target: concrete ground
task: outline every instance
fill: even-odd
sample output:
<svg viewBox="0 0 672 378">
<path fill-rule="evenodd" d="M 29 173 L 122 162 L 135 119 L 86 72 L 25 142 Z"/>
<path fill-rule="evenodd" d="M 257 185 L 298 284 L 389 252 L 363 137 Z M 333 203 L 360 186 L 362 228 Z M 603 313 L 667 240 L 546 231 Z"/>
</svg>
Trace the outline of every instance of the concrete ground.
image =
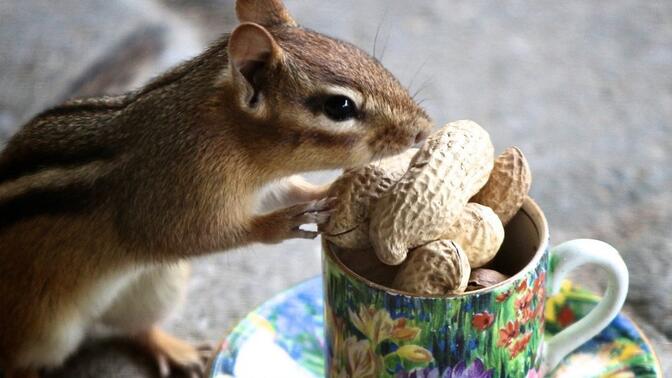
<svg viewBox="0 0 672 378">
<path fill-rule="evenodd" d="M 474 119 L 489 130 L 498 150 L 516 144 L 526 153 L 534 176 L 532 194 L 547 214 L 554 243 L 577 237 L 599 238 L 613 244 L 624 255 L 632 277 L 626 311 L 635 317 L 653 340 L 668 377 L 672 375 L 672 274 L 672 167 L 672 2 L 624 0 L 606 2 L 562 1 L 421 1 L 384 0 L 327 2 L 286 0 L 293 15 L 302 25 L 353 42 L 371 53 L 377 33 L 377 54 L 386 66 L 419 96 L 437 124 L 464 118 Z M 137 85 L 167 66 L 199 51 L 204 44 L 236 26 L 231 0 L 63 1 L 58 9 L 47 8 L 47 0 L 10 0 L 0 3 L 0 143 L 33 113 L 70 95 L 115 92 Z M 320 273 L 319 242 L 294 240 L 275 246 L 255 246 L 196 260 L 186 305 L 167 322 L 168 330 L 193 341 L 217 341 L 246 313 L 276 292 Z M 129 345 L 111 342 L 87 348 L 55 376 L 151 376 L 152 371 Z M 588 287 L 600 289 L 601 276 L 588 269 L 576 279 Z M 334 173 L 312 174 L 315 180 L 328 180 Z"/>
</svg>

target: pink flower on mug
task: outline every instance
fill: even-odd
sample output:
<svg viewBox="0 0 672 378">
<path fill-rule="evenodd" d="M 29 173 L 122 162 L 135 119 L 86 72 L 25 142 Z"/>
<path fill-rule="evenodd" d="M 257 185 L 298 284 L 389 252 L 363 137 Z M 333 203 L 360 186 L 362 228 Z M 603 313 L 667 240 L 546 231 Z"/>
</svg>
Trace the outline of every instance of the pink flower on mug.
<svg viewBox="0 0 672 378">
<path fill-rule="evenodd" d="M 543 374 L 542 376 L 540 369 L 539 371 L 535 369 L 530 369 L 527 374 L 525 378 L 543 378 Z"/>
<path fill-rule="evenodd" d="M 494 315 L 490 314 L 486 309 L 486 311 L 479 313 L 473 315 L 471 323 L 473 327 L 480 331 L 482 331 L 488 328 L 493 324 L 494 320 Z"/>
<path fill-rule="evenodd" d="M 517 337 L 519 333 L 520 324 L 517 319 L 516 321 L 510 321 L 503 327 L 499 331 L 499 338 L 497 344 L 499 347 L 503 347 L 509 345 L 513 339 Z"/>
</svg>

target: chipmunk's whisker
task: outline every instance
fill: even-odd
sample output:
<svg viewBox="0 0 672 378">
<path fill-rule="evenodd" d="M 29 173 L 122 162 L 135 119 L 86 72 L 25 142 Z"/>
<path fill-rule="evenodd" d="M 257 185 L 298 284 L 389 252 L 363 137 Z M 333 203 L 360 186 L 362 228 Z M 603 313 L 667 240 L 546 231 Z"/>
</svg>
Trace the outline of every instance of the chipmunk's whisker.
<svg viewBox="0 0 672 378">
<path fill-rule="evenodd" d="M 407 87 L 409 91 L 409 93 L 412 89 L 414 83 L 417 78 L 422 70 L 423 70 L 427 63 L 429 58 L 425 58 L 414 73 Z M 415 96 L 416 95 L 412 96 L 414 98 Z"/>
<path fill-rule="evenodd" d="M 422 106 L 422 104 L 428 101 L 430 101 L 432 100 L 427 98 L 423 98 L 418 101 L 417 102 L 418 106 Z"/>
<path fill-rule="evenodd" d="M 383 57 L 386 49 L 387 43 L 389 39 L 389 31 L 383 46 L 383 50 L 380 57 L 376 57 L 377 51 L 377 44 L 380 33 L 383 25 L 387 19 L 390 7 L 389 3 L 388 3 L 381 19 L 377 26 L 374 38 L 372 55 L 374 59 L 376 59 L 382 62 Z"/>
<path fill-rule="evenodd" d="M 426 78 L 428 79 L 424 80 L 417 90 L 413 93 L 412 98 L 415 100 L 417 96 L 423 92 L 427 87 L 431 80 L 431 78 Z"/>
</svg>

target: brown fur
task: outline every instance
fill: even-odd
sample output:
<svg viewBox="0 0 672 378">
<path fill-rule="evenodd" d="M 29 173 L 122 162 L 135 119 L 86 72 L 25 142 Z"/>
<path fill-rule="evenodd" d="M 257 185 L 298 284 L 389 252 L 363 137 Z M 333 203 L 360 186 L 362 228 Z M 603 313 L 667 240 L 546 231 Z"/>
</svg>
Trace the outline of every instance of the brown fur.
<svg viewBox="0 0 672 378">
<path fill-rule="evenodd" d="M 78 294 L 102 277 L 138 264 L 164 263 L 256 242 L 275 242 L 295 236 L 290 218 L 298 207 L 258 216 L 252 213 L 254 194 L 266 183 L 301 172 L 358 165 L 405 149 L 414 143 L 415 136 L 431 127 L 428 118 L 393 77 L 375 59 L 351 45 L 296 26 L 279 1 L 237 1 L 240 20 L 264 23 L 273 40 L 273 50 L 251 84 L 228 62 L 229 36 L 225 36 L 201 55 L 154 80 L 138 91 L 114 98 L 75 100 L 40 114 L 17 133 L 0 156 L 0 188 L 24 177 L 36 177 L 31 188 L 0 198 L 0 356 L 0 366 L 8 368 L 40 368 L 40 362 L 20 363 L 17 359 L 22 350 L 39 341 L 41 333 L 77 304 Z M 327 85 L 342 86 L 362 93 L 362 114 L 356 126 L 345 131 L 314 126 L 317 115 L 306 104 Z M 98 178 L 74 179 L 66 183 L 47 180 L 41 173 L 51 169 L 75 169 L 87 164 L 105 165 Z M 251 89 L 261 92 L 260 105 L 250 109 L 245 102 Z M 261 3 L 271 4 L 269 14 Z"/>
<path fill-rule="evenodd" d="M 3 262 L 0 266 L 0 292 L 2 296 L 3 311 L 0 317 L 0 353 L 6 366 L 7 358 L 12 356 L 31 340 L 31 334 L 39 340 L 41 333 L 55 322 L 59 322 L 59 314 L 70 311 L 79 292 L 103 275 L 123 268 L 134 262 L 117 258 L 115 235 L 109 235 L 109 217 L 100 214 L 93 217 L 42 217 L 29 222 L 23 222 L 12 227 L 9 232 L 22 234 L 28 237 L 14 238 L 9 244 L 4 237 L 2 243 Z M 37 234 L 45 237 L 34 239 Z"/>
</svg>

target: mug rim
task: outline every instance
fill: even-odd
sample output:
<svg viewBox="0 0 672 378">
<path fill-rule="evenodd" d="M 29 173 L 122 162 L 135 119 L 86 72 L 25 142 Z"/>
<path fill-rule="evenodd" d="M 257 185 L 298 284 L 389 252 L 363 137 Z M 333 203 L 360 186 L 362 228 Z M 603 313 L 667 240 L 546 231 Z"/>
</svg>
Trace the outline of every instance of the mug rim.
<svg viewBox="0 0 672 378">
<path fill-rule="evenodd" d="M 404 291 L 391 288 L 372 281 L 358 274 L 345 265 L 340 259 L 336 258 L 331 246 L 332 244 L 322 237 L 322 249 L 326 258 L 336 265 L 345 273 L 357 280 L 372 288 L 383 291 L 387 294 L 401 295 L 421 299 L 451 299 L 483 294 L 495 290 L 500 287 L 511 284 L 526 275 L 537 267 L 542 257 L 548 248 L 549 240 L 549 230 L 547 221 L 543 212 L 539 206 L 529 195 L 525 200 L 520 210 L 528 216 L 537 233 L 539 244 L 531 260 L 520 271 L 503 281 L 491 286 L 485 288 L 448 296 L 442 295 L 420 295 Z"/>
</svg>

